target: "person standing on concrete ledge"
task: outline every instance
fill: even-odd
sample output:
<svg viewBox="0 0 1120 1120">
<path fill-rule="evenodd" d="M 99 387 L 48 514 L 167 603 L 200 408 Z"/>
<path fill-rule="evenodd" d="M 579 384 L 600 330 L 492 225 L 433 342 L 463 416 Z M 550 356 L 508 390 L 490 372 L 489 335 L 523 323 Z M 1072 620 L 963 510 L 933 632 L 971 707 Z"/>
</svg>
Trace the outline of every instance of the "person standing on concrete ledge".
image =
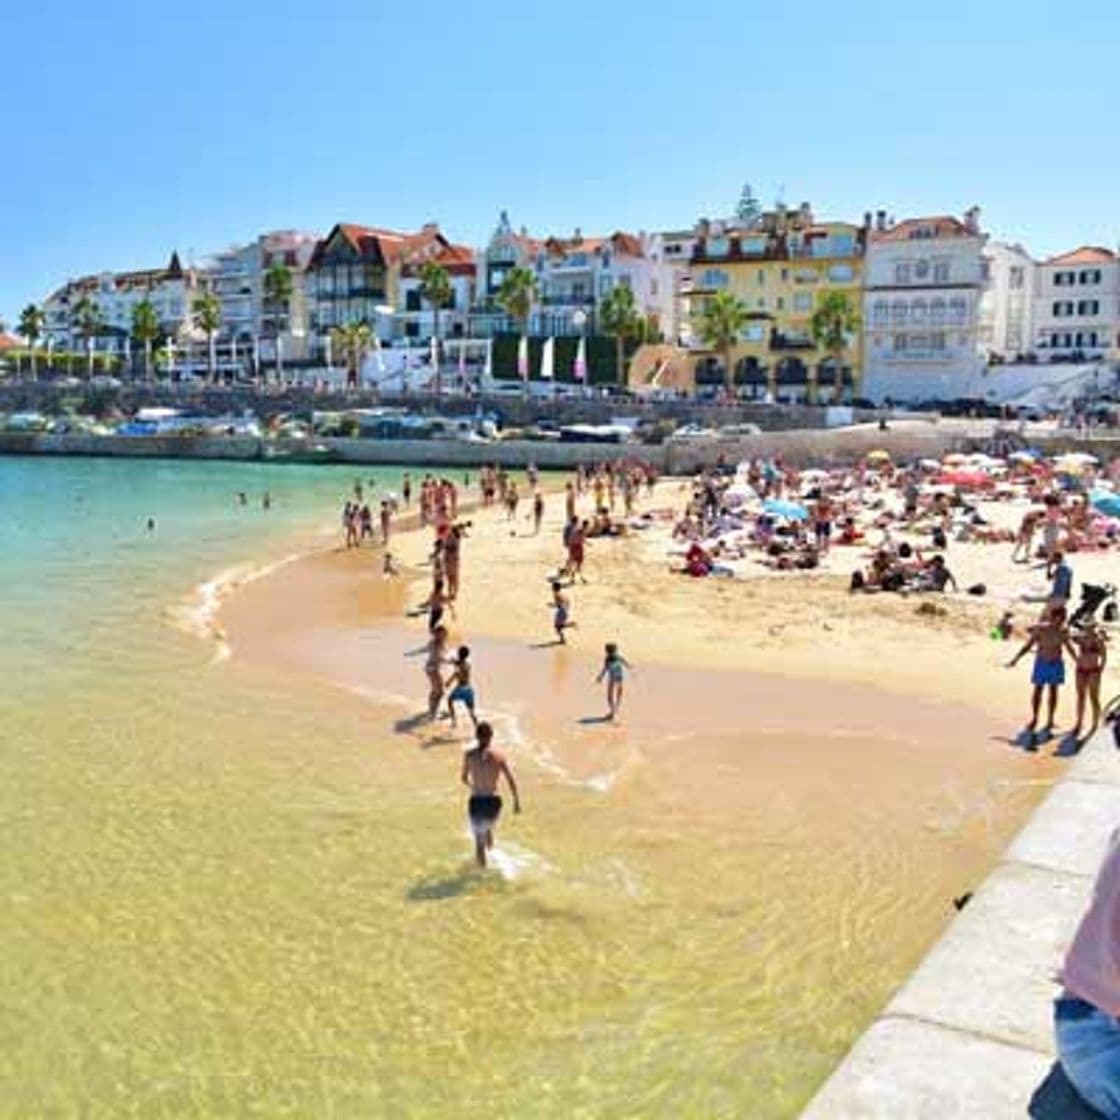
<svg viewBox="0 0 1120 1120">
<path fill-rule="evenodd" d="M 1080 924 L 1059 977 L 1065 989 L 1055 1003 L 1055 1030 L 1059 1059 L 1069 1079 L 1086 1103 L 1100 1111 L 1107 1120 L 1120 1120 L 1120 829 L 1113 835 L 1095 885 L 1093 899 Z"/>
</svg>

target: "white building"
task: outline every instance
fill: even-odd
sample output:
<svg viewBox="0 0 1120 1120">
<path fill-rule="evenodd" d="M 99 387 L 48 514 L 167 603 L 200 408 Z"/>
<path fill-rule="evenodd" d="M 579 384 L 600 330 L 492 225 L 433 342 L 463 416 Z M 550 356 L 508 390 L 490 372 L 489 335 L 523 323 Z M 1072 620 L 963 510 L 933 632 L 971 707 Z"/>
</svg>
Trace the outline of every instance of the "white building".
<svg viewBox="0 0 1120 1120">
<path fill-rule="evenodd" d="M 134 307 L 143 301 L 151 302 L 165 336 L 177 337 L 191 314 L 191 302 L 205 289 L 205 279 L 197 270 L 183 268 L 177 253 L 173 253 L 166 267 L 162 268 L 92 275 L 68 282 L 49 296 L 42 304 L 45 316 L 44 343 L 56 349 L 84 350 L 87 344 L 75 320 L 75 310 L 83 297 L 88 297 L 95 306 L 101 328 L 92 341 L 94 352 L 124 355 L 135 349 L 131 345 L 132 319 Z M 133 354 L 134 361 L 139 361 L 139 354 Z"/>
<path fill-rule="evenodd" d="M 690 261 L 697 242 L 696 230 L 668 231 L 655 234 L 655 252 L 661 264 L 659 280 L 658 314 L 662 332 L 668 344 L 685 346 L 689 344 L 691 331 L 688 313 L 688 295 L 692 285 Z"/>
<path fill-rule="evenodd" d="M 317 234 L 297 231 L 275 231 L 262 235 L 248 245 L 236 246 L 214 256 L 205 263 L 206 286 L 220 299 L 221 326 L 217 339 L 219 352 L 242 369 L 249 370 L 255 357 L 262 363 L 274 363 L 278 338 L 282 360 L 300 361 L 308 357 L 308 319 L 305 278 L 308 263 L 319 239 Z M 265 277 L 271 268 L 286 267 L 291 278 L 292 291 L 286 307 L 273 307 L 265 296 Z"/>
<path fill-rule="evenodd" d="M 1056 362 L 1097 360 L 1114 356 L 1120 343 L 1120 262 L 1114 252 L 1104 247 L 1085 246 L 1042 262 L 1037 266 L 1033 313 L 1034 349 L 1039 360 Z"/>
<path fill-rule="evenodd" d="M 979 311 L 982 288 L 982 255 L 987 238 L 979 230 L 979 210 L 973 207 L 962 219 L 946 216 L 910 219 L 890 225 L 881 210 L 868 243 L 864 271 L 864 395 L 874 400 L 918 401 L 976 395 L 985 363 L 979 351 Z"/>
<path fill-rule="evenodd" d="M 984 247 L 982 265 L 983 288 L 980 300 L 978 334 L 981 352 L 986 358 L 1010 362 L 1021 360 L 1032 348 L 1034 343 L 1033 320 L 1036 263 L 1021 246 L 992 241 Z"/>
<path fill-rule="evenodd" d="M 505 276 L 514 266 L 528 269 L 536 278 L 538 297 L 529 316 L 529 332 L 534 335 L 567 336 L 596 333 L 599 306 L 616 285 L 626 285 L 634 294 L 637 312 L 656 321 L 659 329 L 668 336 L 678 329 L 675 270 L 687 265 L 688 251 L 681 252 L 681 266 L 672 255 L 666 256 L 662 234 L 616 232 L 606 237 L 586 237 L 578 227 L 570 237 L 531 238 L 526 230 L 514 231 L 504 210 L 486 248 L 479 253 L 479 305 L 474 320 L 482 333 L 515 329 L 496 302 Z"/>
</svg>

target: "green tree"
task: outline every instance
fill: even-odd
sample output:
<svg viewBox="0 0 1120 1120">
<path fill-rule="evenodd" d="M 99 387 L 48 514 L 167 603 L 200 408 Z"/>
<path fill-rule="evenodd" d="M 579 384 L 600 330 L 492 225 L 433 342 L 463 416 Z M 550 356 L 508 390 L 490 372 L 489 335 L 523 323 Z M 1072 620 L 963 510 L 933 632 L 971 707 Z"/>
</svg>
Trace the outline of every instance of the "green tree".
<svg viewBox="0 0 1120 1120">
<path fill-rule="evenodd" d="M 433 332 L 435 340 L 434 353 L 434 391 L 437 399 L 441 392 L 440 361 L 440 338 L 439 321 L 440 309 L 450 306 L 454 294 L 449 274 L 445 268 L 434 261 L 427 261 L 422 266 L 420 272 L 420 297 L 429 304 L 433 312 Z"/>
<path fill-rule="evenodd" d="M 104 331 L 105 323 L 99 304 L 87 294 L 83 294 L 73 308 L 71 314 L 71 323 L 74 330 L 84 339 L 87 356 L 87 375 L 92 380 L 94 365 L 94 340 Z"/>
<path fill-rule="evenodd" d="M 373 334 L 369 324 L 362 322 L 353 322 L 333 329 L 331 335 L 333 349 L 343 357 L 347 370 L 347 385 L 355 388 L 359 383 L 361 368 L 373 342 Z"/>
<path fill-rule="evenodd" d="M 616 376 L 620 385 L 626 384 L 625 367 L 625 344 L 627 340 L 639 337 L 643 329 L 643 321 L 636 307 L 633 291 L 627 284 L 616 284 L 602 301 L 599 312 L 599 320 L 603 332 L 615 338 L 616 352 Z"/>
<path fill-rule="evenodd" d="M 192 315 L 195 326 L 206 334 L 208 344 L 207 363 L 208 379 L 212 382 L 216 380 L 215 367 L 215 337 L 221 326 L 221 306 L 217 296 L 211 292 L 204 292 L 193 300 L 191 307 Z"/>
<path fill-rule="evenodd" d="M 290 315 L 290 303 L 293 290 L 293 280 L 291 271 L 287 266 L 278 263 L 273 265 L 265 274 L 263 282 L 265 309 L 268 318 L 272 320 L 277 382 L 282 380 L 282 365 L 280 335 Z"/>
<path fill-rule="evenodd" d="M 532 271 L 522 267 L 515 267 L 506 274 L 496 298 L 498 304 L 518 325 L 522 334 L 527 333 L 528 322 L 533 303 L 537 296 L 537 283 Z"/>
<path fill-rule="evenodd" d="M 736 209 L 736 218 L 743 224 L 750 226 L 761 216 L 761 207 L 749 183 L 745 183 Z"/>
<path fill-rule="evenodd" d="M 832 360 L 834 369 L 834 380 L 833 397 L 834 403 L 840 403 L 843 393 L 843 359 L 851 338 L 859 330 L 860 322 L 859 315 L 848 294 L 842 291 L 829 291 L 820 298 L 810 320 L 810 330 L 817 347 L 827 352 Z"/>
<path fill-rule="evenodd" d="M 133 338 L 143 346 L 145 358 L 144 372 L 146 380 L 150 380 L 152 371 L 152 350 L 155 340 L 160 336 L 161 327 L 155 306 L 146 298 L 133 306 L 131 314 L 131 329 Z"/>
<path fill-rule="evenodd" d="M 31 375 L 33 380 L 37 377 L 35 347 L 43 332 L 45 317 L 43 310 L 35 304 L 29 304 L 22 311 L 19 319 L 18 330 L 19 335 L 26 339 L 30 350 L 31 368 Z"/>
<path fill-rule="evenodd" d="M 728 291 L 719 291 L 707 299 L 700 318 L 700 336 L 705 345 L 717 351 L 723 363 L 725 383 L 729 392 L 734 393 L 734 372 L 731 359 L 732 349 L 738 341 L 749 318 L 749 313 L 745 304 Z"/>
</svg>

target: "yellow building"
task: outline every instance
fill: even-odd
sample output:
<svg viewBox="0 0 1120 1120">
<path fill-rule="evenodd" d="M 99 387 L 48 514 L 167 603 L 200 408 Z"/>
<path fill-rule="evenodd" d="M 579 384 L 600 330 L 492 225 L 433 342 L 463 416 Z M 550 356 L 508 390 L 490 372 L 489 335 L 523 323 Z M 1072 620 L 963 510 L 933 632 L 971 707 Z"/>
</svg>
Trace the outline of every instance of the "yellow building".
<svg viewBox="0 0 1120 1120">
<path fill-rule="evenodd" d="M 714 293 L 727 290 L 745 305 L 751 317 L 731 355 L 736 385 L 742 395 L 792 401 L 831 399 L 835 373 L 832 356 L 815 346 L 809 324 L 820 297 L 833 290 L 846 293 L 857 316 L 861 305 L 862 270 L 868 224 L 816 221 L 808 204 L 794 210 L 780 208 L 764 213 L 751 223 L 700 222 L 685 288 L 692 345 L 699 384 L 723 382 L 722 358 L 704 344 L 700 333 L 704 306 Z M 846 396 L 858 395 L 863 345 L 862 325 L 851 339 L 843 357 L 842 374 Z"/>
</svg>

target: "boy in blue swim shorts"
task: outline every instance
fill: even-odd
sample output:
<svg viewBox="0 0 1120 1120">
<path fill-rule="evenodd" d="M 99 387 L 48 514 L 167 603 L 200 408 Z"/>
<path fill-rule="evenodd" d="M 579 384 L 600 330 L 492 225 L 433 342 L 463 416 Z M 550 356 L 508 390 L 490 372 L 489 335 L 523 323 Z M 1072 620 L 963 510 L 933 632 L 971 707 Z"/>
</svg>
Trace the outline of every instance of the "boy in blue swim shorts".
<svg viewBox="0 0 1120 1120">
<path fill-rule="evenodd" d="M 475 727 L 479 726 L 475 711 L 475 695 L 471 682 L 470 647 L 461 646 L 453 663 L 453 669 L 444 686 L 452 689 L 448 696 L 448 713 L 453 727 L 457 725 L 455 705 L 458 701 L 465 706 Z"/>
<path fill-rule="evenodd" d="M 1072 646 L 1066 624 L 1066 611 L 1064 605 L 1052 604 L 1046 608 L 1038 624 L 1031 628 L 1028 640 L 1008 664 L 1008 668 L 1015 666 L 1022 657 L 1033 649 L 1035 656 L 1032 672 L 1031 718 L 1026 730 L 1030 748 L 1034 745 L 1043 692 L 1047 691 L 1048 708 L 1047 721 L 1043 734 L 1048 737 L 1053 732 L 1059 689 L 1065 682 L 1065 669 L 1062 652 L 1068 652 L 1076 659 L 1077 653 Z"/>
</svg>

